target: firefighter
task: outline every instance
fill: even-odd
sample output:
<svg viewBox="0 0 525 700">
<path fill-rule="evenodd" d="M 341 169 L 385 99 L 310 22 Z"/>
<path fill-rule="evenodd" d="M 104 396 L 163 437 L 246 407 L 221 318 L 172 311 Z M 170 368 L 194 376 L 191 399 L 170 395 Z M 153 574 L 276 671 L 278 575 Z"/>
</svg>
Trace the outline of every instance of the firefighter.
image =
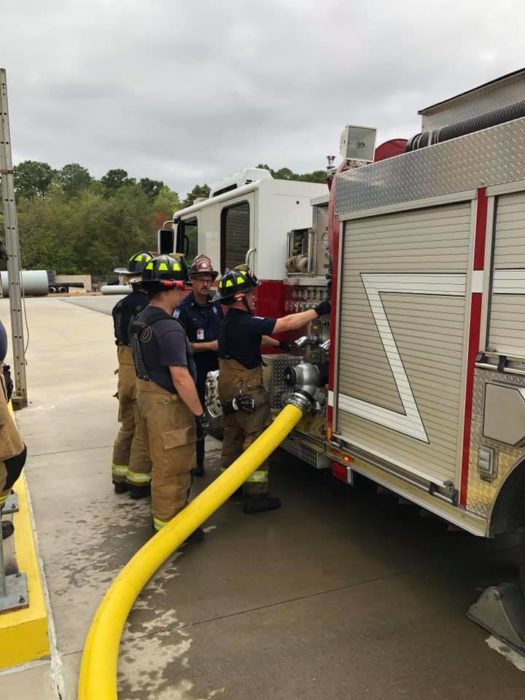
<svg viewBox="0 0 525 700">
<path fill-rule="evenodd" d="M 206 426 L 205 416 L 195 385 L 195 372 L 191 348 L 183 327 L 172 315 L 185 296 L 189 278 L 184 260 L 161 254 L 149 261 L 144 268 L 141 285 L 147 292 L 149 303 L 132 324 L 130 331 L 132 348 L 137 376 L 137 400 L 142 427 L 147 437 L 147 444 L 152 463 L 151 491 L 154 529 L 160 530 L 187 504 L 191 483 L 191 471 L 195 465 L 196 448 L 195 443 L 198 437 L 204 437 Z M 202 539 L 203 532 L 200 528 L 188 539 L 195 541 Z"/>
<path fill-rule="evenodd" d="M 281 344 L 276 339 L 268 338 L 269 334 L 297 330 L 322 315 L 330 312 L 330 303 L 326 301 L 309 310 L 285 316 L 277 319 L 255 316 L 256 302 L 255 291 L 259 284 L 254 274 L 245 265 L 224 274 L 219 283 L 220 302 L 229 307 L 219 332 L 219 394 L 224 414 L 224 434 L 221 458 L 221 468 L 225 470 L 263 431 L 270 421 L 270 406 L 268 396 L 263 384 L 261 342 L 274 345 Z M 244 512 L 254 513 L 278 509 L 281 505 L 280 499 L 269 494 L 268 466 L 265 462 L 254 471 L 243 486 Z"/>
<path fill-rule="evenodd" d="M 189 269 L 189 274 L 192 284 L 192 291 L 181 303 L 179 307 L 175 310 L 174 315 L 182 324 L 192 345 L 197 375 L 196 383 L 198 395 L 203 407 L 205 406 L 206 380 L 208 372 L 218 369 L 218 360 L 217 356 L 218 344 L 217 340 L 222 313 L 221 307 L 218 301 L 213 301 L 210 293 L 210 289 L 218 274 L 213 268 L 210 258 L 202 254 L 196 257 Z M 193 476 L 202 476 L 204 472 L 204 457 L 205 449 L 204 440 L 198 440 L 196 446 L 196 457 L 197 463 L 193 472 Z"/>
<path fill-rule="evenodd" d="M 145 250 L 133 255 L 129 260 L 127 268 L 116 268 L 115 272 L 126 277 L 133 291 L 115 304 L 112 312 L 115 340 L 117 347 L 118 369 L 118 386 L 117 393 L 119 404 L 118 419 L 121 425 L 113 445 L 112 476 L 115 493 L 120 494 L 129 491 L 131 499 L 138 499 L 150 494 L 151 464 L 143 436 L 137 428 L 136 377 L 129 337 L 129 326 L 140 311 L 145 308 L 148 302 L 146 294 L 136 285 L 147 262 L 152 259 L 152 255 Z"/>
<path fill-rule="evenodd" d="M 9 366 L 4 364 L 4 360 L 7 353 L 7 335 L 3 325 L 0 320 L 0 448 L 0 519 L 2 510 L 14 484 L 19 477 L 26 460 L 27 451 L 9 409 L 8 404 L 12 394 L 13 386 L 9 371 Z M 2 540 L 8 537 L 14 532 L 14 526 L 10 521 L 1 522 Z"/>
</svg>

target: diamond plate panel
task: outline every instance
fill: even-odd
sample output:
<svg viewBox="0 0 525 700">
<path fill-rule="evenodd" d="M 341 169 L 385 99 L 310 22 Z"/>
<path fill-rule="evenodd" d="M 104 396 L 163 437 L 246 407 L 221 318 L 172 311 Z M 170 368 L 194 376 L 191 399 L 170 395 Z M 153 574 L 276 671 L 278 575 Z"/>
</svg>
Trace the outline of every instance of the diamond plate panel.
<svg viewBox="0 0 525 700">
<path fill-rule="evenodd" d="M 340 217 L 355 212 L 471 190 L 483 186 L 491 186 L 525 179 L 525 117 L 449 141 L 362 167 L 349 170 L 336 175 L 336 209 Z"/>
<path fill-rule="evenodd" d="M 525 447 L 515 447 L 482 436 L 485 389 L 486 383 L 496 381 L 501 384 L 525 387 L 525 377 L 486 370 L 477 369 L 475 376 L 474 394 L 469 463 L 469 474 L 467 496 L 467 510 L 486 517 L 489 516 L 495 499 L 505 479 L 514 466 L 525 458 Z M 478 448 L 482 444 L 496 449 L 496 475 L 493 481 L 485 481 L 478 475 L 477 464 Z"/>
<path fill-rule="evenodd" d="M 285 383 L 284 374 L 287 367 L 299 364 L 304 359 L 300 356 L 294 355 L 267 355 L 263 356 L 264 363 L 263 370 L 263 378 L 265 386 L 269 394 L 271 408 L 280 410 L 284 404 L 283 396 L 290 391 L 290 387 Z"/>
</svg>

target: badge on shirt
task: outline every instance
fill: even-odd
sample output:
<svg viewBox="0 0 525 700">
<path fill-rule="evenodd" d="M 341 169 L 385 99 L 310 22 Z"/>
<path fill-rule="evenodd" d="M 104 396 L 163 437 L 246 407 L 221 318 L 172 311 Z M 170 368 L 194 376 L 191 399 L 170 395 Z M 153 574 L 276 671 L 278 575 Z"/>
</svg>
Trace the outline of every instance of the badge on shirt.
<svg viewBox="0 0 525 700">
<path fill-rule="evenodd" d="M 198 341 L 203 341 L 204 339 L 204 329 L 202 328 L 198 328 L 196 333 L 196 337 Z"/>
</svg>

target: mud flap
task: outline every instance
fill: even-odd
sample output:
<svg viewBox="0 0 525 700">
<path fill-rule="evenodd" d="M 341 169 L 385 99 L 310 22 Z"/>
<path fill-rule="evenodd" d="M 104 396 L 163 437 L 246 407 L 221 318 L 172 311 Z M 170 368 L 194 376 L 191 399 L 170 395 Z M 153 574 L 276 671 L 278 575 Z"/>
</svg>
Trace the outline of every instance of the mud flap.
<svg viewBox="0 0 525 700">
<path fill-rule="evenodd" d="M 519 583 L 502 583 L 495 586 L 488 587 L 481 595 L 477 602 L 470 607 L 467 614 L 469 618 L 487 630 L 496 637 L 519 652 L 525 655 L 525 601 Z"/>
</svg>

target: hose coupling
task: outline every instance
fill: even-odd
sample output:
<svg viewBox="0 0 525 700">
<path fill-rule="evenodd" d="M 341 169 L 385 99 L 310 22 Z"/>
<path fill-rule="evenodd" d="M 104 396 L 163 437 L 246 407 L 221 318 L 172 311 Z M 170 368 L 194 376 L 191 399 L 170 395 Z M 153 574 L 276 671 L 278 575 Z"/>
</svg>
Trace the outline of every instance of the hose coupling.
<svg viewBox="0 0 525 700">
<path fill-rule="evenodd" d="M 311 345 L 314 346 L 319 345 L 320 341 L 319 335 L 315 334 L 308 335 L 302 336 L 295 341 L 294 343 L 297 348 L 301 348 L 307 345 Z"/>
<path fill-rule="evenodd" d="M 286 398 L 286 405 L 290 404 L 295 406 L 304 414 L 309 412 L 315 408 L 315 402 L 312 395 L 301 389 L 297 388 Z"/>
</svg>

